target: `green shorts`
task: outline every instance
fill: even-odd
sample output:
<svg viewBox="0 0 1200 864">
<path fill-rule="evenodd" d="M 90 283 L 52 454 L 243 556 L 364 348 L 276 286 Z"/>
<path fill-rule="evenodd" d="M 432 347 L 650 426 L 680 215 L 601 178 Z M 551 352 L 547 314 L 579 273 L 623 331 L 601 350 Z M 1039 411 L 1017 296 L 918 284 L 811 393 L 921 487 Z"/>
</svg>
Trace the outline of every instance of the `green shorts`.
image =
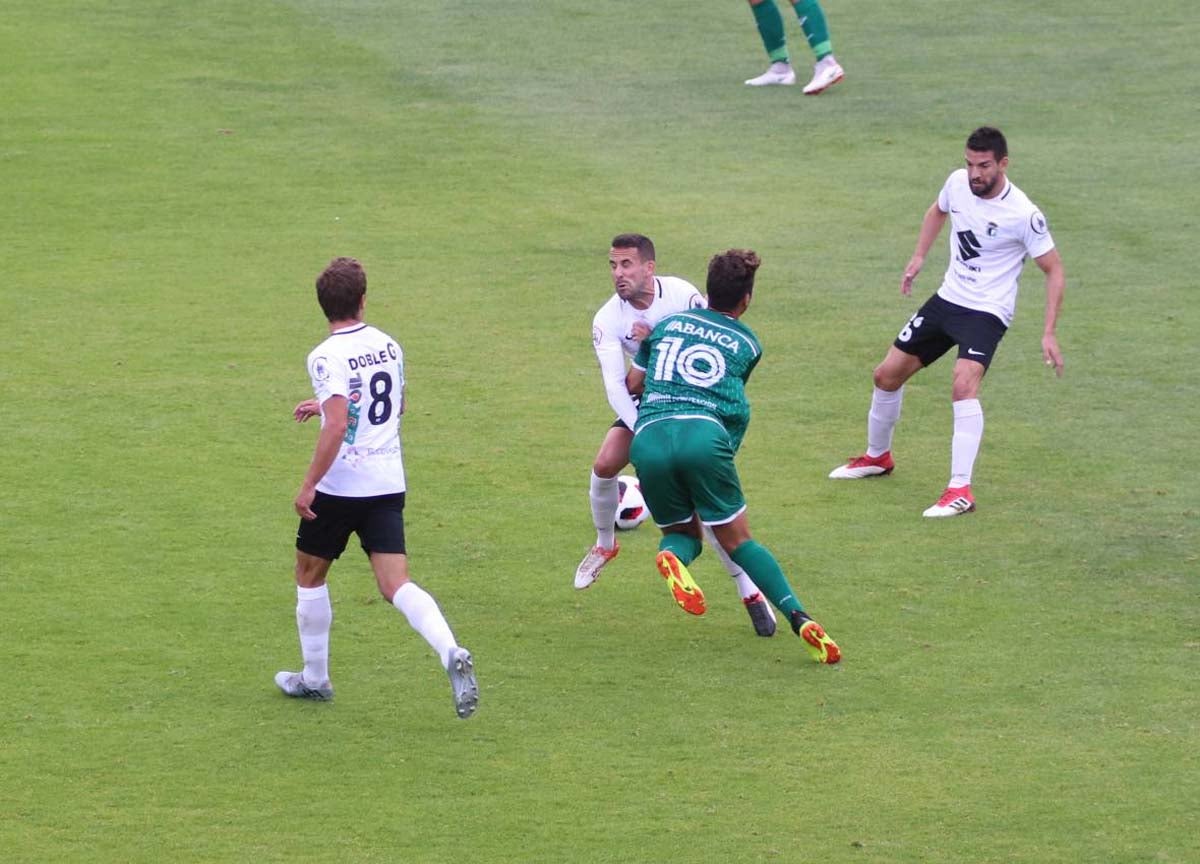
<svg viewBox="0 0 1200 864">
<path fill-rule="evenodd" d="M 642 492 L 656 526 L 665 527 L 689 521 L 696 512 L 704 524 L 719 525 L 731 521 L 746 508 L 745 500 L 734 463 L 734 452 L 729 435 L 718 422 L 700 418 L 660 420 L 649 424 L 636 433 L 631 447 L 631 460 L 637 471 Z"/>
</svg>

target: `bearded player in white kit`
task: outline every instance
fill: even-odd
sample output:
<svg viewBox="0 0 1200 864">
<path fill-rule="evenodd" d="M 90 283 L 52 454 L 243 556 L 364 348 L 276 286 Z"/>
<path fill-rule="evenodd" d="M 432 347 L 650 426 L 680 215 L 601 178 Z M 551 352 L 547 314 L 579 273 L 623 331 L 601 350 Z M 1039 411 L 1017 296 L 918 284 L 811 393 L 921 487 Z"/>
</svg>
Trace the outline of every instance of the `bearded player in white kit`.
<svg viewBox="0 0 1200 864">
<path fill-rule="evenodd" d="M 922 513 L 926 517 L 951 517 L 976 510 L 971 488 L 972 474 L 983 432 L 983 415 L 978 396 L 985 373 L 1014 314 L 1020 274 L 1026 257 L 1032 258 L 1045 275 L 1046 306 L 1041 344 L 1044 362 L 1062 376 L 1063 359 L 1055 331 L 1065 289 L 1063 265 L 1042 213 L 1007 177 L 1008 153 L 1006 140 L 1000 130 L 984 126 L 973 131 L 966 141 L 965 168 L 952 173 L 924 217 L 915 250 L 904 272 L 900 286 L 902 294 L 909 295 L 927 253 L 949 215 L 951 223 L 949 264 L 940 288 L 906 324 L 874 373 L 874 392 L 868 417 L 867 452 L 830 472 L 833 479 L 861 479 L 893 472 L 892 435 L 900 414 L 905 381 L 957 345 L 952 387 L 953 427 L 949 484 L 938 501 Z"/>
<path fill-rule="evenodd" d="M 300 672 L 279 671 L 274 682 L 287 696 L 324 701 L 334 696 L 328 670 L 332 610 L 326 578 L 333 561 L 345 550 L 351 533 L 356 533 L 375 575 L 379 591 L 433 648 L 449 676 L 457 716 L 468 718 L 477 708 L 478 692 L 470 651 L 458 645 L 434 598 L 409 579 L 403 516 L 406 484 L 399 427 L 405 405 L 403 353 L 391 336 L 363 322 L 367 282 L 363 267 L 353 258 L 337 258 L 321 273 L 316 284 L 318 301 L 328 321 L 330 336 L 309 354 L 307 364 L 316 398 L 298 404 L 293 413 L 299 423 L 319 414 L 322 425 L 312 459 L 293 505 L 301 519 L 296 540 L 297 623 L 304 666 Z"/>
<path fill-rule="evenodd" d="M 597 579 L 602 568 L 620 552 L 614 529 L 619 502 L 618 474 L 628 464 L 638 408 L 625 386 L 627 359 L 632 358 L 641 342 L 664 316 L 704 306 L 704 298 L 694 285 L 678 277 L 656 275 L 656 252 L 653 242 L 643 234 L 621 234 L 613 238 L 608 259 L 615 292 L 593 318 L 593 342 L 609 404 L 618 417 L 606 434 L 595 459 L 590 478 L 589 496 L 597 542 L 586 554 L 575 572 L 575 589 L 586 589 Z M 768 637 L 775 633 L 775 617 L 770 605 L 744 571 L 732 561 L 706 527 L 705 536 L 734 581 L 758 635 Z"/>
</svg>

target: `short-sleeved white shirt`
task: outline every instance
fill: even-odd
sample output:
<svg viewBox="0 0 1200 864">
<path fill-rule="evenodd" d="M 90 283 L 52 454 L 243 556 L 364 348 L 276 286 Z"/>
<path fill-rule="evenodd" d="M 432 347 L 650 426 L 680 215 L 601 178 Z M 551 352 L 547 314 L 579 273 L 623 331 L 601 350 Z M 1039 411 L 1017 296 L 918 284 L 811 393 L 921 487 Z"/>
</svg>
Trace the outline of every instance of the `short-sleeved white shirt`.
<svg viewBox="0 0 1200 864">
<path fill-rule="evenodd" d="M 1024 193 L 1006 178 L 1004 190 L 991 199 L 980 198 L 971 191 L 966 169 L 959 169 L 949 176 L 938 196 L 937 207 L 949 215 L 951 224 L 949 265 L 937 294 L 952 303 L 993 314 L 1009 326 L 1014 316 L 1020 274 L 1026 257 L 1036 258 L 1051 251 L 1055 245 L 1043 215 Z"/>
<path fill-rule="evenodd" d="M 322 405 L 332 396 L 343 396 L 348 402 L 349 424 L 338 454 L 331 467 L 317 485 L 318 490 L 327 494 L 346 497 L 366 497 L 403 492 L 406 488 L 399 428 L 404 385 L 403 351 L 392 337 L 370 325 L 360 323 L 334 332 L 308 355 L 307 366 L 316 398 Z M 322 426 L 326 420 L 322 410 Z"/>
<path fill-rule="evenodd" d="M 609 402 L 620 419 L 632 430 L 636 424 L 637 410 L 625 387 L 626 358 L 633 358 L 641 341 L 634 338 L 632 330 L 635 323 L 644 322 L 650 330 L 666 316 L 693 308 L 704 308 L 705 300 L 696 287 L 682 278 L 670 276 L 655 276 L 655 296 L 647 309 L 638 309 L 614 293 L 595 315 L 593 321 L 593 342 Z"/>
</svg>

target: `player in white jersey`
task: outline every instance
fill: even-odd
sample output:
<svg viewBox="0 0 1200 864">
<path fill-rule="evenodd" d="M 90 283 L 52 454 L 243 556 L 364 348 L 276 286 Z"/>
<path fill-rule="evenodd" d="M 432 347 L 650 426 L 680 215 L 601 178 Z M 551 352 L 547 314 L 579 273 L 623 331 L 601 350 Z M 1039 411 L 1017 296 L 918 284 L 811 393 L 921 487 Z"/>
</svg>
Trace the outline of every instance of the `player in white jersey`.
<svg viewBox="0 0 1200 864">
<path fill-rule="evenodd" d="M 894 427 L 900 416 L 904 382 L 957 344 L 957 359 L 953 370 L 952 401 L 954 420 L 949 484 L 938 501 L 922 513 L 927 517 L 949 517 L 976 510 L 970 482 L 983 431 L 983 415 L 978 396 L 984 375 L 1014 314 L 1020 274 L 1026 257 L 1032 258 L 1045 275 L 1046 302 L 1042 343 L 1043 360 L 1061 376 L 1064 361 L 1055 332 L 1065 288 L 1064 268 L 1042 213 L 1007 177 L 1007 144 L 1001 131 L 992 127 L 979 127 L 966 139 L 965 168 L 952 173 L 924 217 L 915 250 L 901 278 L 901 294 L 909 295 L 927 253 L 949 216 L 951 224 L 949 264 L 939 290 L 910 318 L 874 372 L 874 392 L 868 418 L 867 452 L 830 472 L 831 479 L 853 479 L 890 474 L 895 466 L 891 451 Z"/>
<path fill-rule="evenodd" d="M 304 666 L 300 672 L 281 671 L 275 677 L 276 685 L 288 696 L 324 701 L 333 697 L 328 664 L 332 610 L 326 578 L 333 561 L 345 550 L 351 533 L 356 533 L 369 560 L 381 593 L 437 653 L 450 679 L 457 716 L 468 717 L 477 709 L 478 691 L 470 652 L 458 645 L 434 598 L 409 579 L 403 517 L 406 484 L 398 426 L 405 407 L 403 353 L 395 339 L 363 321 L 367 283 L 364 270 L 354 258 L 336 258 L 317 279 L 317 299 L 328 321 L 330 336 L 309 354 L 307 364 L 316 399 L 301 402 L 293 411 L 298 422 L 320 415 L 321 427 L 312 459 L 293 505 L 301 520 L 296 540 L 297 623 Z"/>
<path fill-rule="evenodd" d="M 576 569 L 574 584 L 577 589 L 585 589 L 595 581 L 603 567 L 619 553 L 614 527 L 619 503 L 618 474 L 628 463 L 638 407 L 625 387 L 627 360 L 635 354 L 641 342 L 661 319 L 668 315 L 705 305 L 703 297 L 693 285 L 682 278 L 656 275 L 655 249 L 651 239 L 639 234 L 621 234 L 613 239 L 608 259 L 615 292 L 593 318 L 593 341 L 608 400 L 618 417 L 606 434 L 594 462 L 590 479 L 589 497 L 597 540 Z M 730 558 L 706 529 L 707 538 L 733 579 L 759 636 L 774 635 L 775 618 L 769 604 L 742 569 Z"/>
</svg>

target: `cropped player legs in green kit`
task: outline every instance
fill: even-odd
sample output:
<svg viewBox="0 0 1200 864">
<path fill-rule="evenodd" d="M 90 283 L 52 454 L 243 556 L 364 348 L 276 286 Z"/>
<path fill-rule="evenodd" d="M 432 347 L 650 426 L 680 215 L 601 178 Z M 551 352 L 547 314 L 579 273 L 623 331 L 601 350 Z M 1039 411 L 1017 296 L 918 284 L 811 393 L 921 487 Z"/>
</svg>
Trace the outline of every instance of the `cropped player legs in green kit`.
<svg viewBox="0 0 1200 864">
<path fill-rule="evenodd" d="M 704 613 L 703 595 L 686 569 L 703 549 L 692 514 L 698 514 L 704 524 L 710 526 L 724 549 L 747 573 L 759 589 L 790 620 L 793 631 L 803 638 L 811 655 L 820 662 L 837 663 L 841 652 L 818 624 L 808 616 L 771 552 L 751 537 L 744 498 L 733 460 L 733 449 L 727 432 L 719 424 L 700 418 L 652 422 L 636 434 L 630 455 L 641 479 L 643 493 L 656 523 L 663 531 L 657 563 L 680 606 L 695 615 Z"/>
<path fill-rule="evenodd" d="M 796 76 L 789 59 L 783 19 L 775 0 L 749 0 L 759 33 L 771 64 L 766 72 L 745 82 L 749 86 L 790 85 L 795 84 Z M 844 71 L 833 56 L 832 47 L 824 12 L 818 0 L 793 0 L 794 10 L 817 61 L 812 80 L 802 90 L 807 95 L 816 95 L 844 78 Z"/>
</svg>

